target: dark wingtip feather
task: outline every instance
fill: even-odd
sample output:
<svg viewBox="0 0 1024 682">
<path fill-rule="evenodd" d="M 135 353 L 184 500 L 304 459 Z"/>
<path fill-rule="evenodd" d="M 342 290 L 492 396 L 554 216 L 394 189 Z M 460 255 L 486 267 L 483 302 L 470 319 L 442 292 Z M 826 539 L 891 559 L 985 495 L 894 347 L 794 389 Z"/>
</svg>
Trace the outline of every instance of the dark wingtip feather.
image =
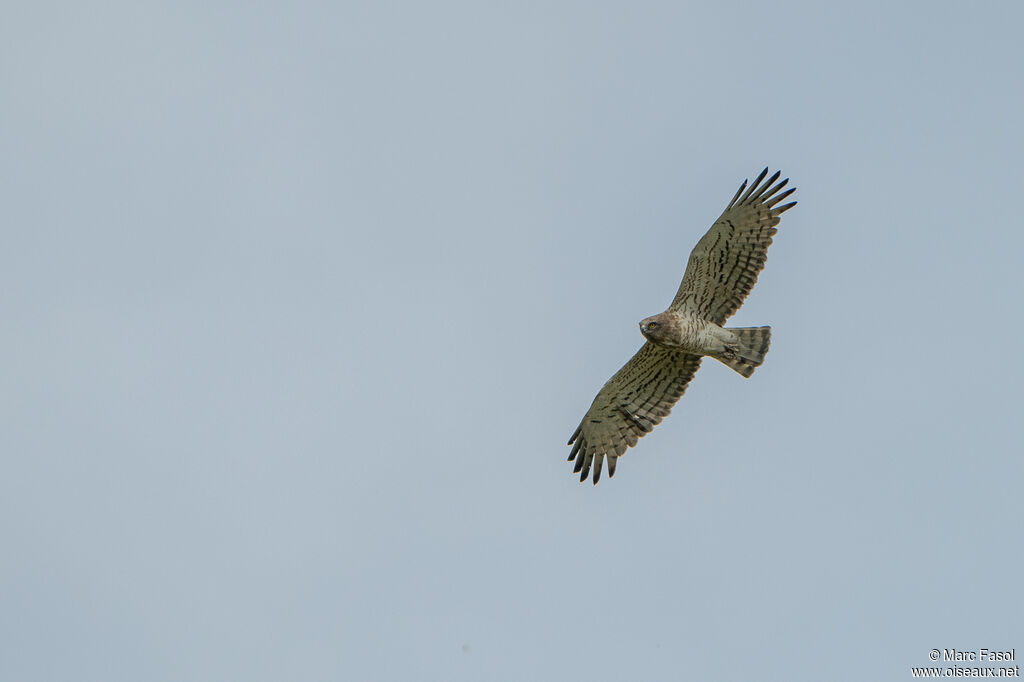
<svg viewBox="0 0 1024 682">
<path fill-rule="evenodd" d="M 772 210 L 776 214 L 774 215 L 778 215 L 784 212 L 797 205 L 798 202 L 794 201 Z"/>
<path fill-rule="evenodd" d="M 788 177 L 769 188 L 767 187 L 775 180 L 773 180 L 766 184 L 766 190 L 760 193 L 757 198 L 761 203 L 768 204 L 774 195 L 782 189 L 789 181 Z"/>
<path fill-rule="evenodd" d="M 765 167 L 757 177 L 745 194 L 740 198 L 739 203 L 743 204 L 748 200 L 768 173 L 768 167 Z"/>
<path fill-rule="evenodd" d="M 568 458 L 568 461 L 572 461 L 580 450 L 584 442 L 584 439 L 580 439 L 575 442 Z M 570 440 L 570 444 L 574 443 Z M 574 436 L 574 440 L 577 438 Z"/>
<path fill-rule="evenodd" d="M 733 197 L 727 205 L 727 209 L 732 207 L 736 202 L 746 187 L 748 183 L 747 179 L 745 179 L 740 186 L 736 192 Z"/>
<path fill-rule="evenodd" d="M 763 202 L 788 182 L 788 178 L 777 185 L 773 186 L 773 184 L 781 176 L 781 170 L 777 171 L 760 186 L 761 188 L 750 197 L 750 200 L 756 202 Z"/>
<path fill-rule="evenodd" d="M 777 196 L 771 197 L 769 200 L 765 201 L 765 205 L 770 209 L 776 205 L 784 200 L 794 192 L 796 191 L 796 188 L 794 187 L 782 193 Z"/>
</svg>

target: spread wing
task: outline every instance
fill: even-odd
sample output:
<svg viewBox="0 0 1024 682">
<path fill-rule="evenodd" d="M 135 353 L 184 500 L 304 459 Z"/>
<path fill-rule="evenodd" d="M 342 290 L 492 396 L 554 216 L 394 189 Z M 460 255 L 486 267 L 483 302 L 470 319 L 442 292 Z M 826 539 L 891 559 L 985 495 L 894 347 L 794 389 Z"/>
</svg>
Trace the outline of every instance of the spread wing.
<svg viewBox="0 0 1024 682">
<path fill-rule="evenodd" d="M 585 480 L 594 464 L 593 483 L 597 483 L 600 477 L 604 458 L 608 458 L 609 477 L 614 475 L 617 458 L 660 423 L 683 394 L 701 362 L 701 356 L 668 349 L 647 342 L 601 389 L 568 444 L 573 446 L 568 461 L 575 459 L 574 473 L 580 473 L 580 482 Z"/>
<path fill-rule="evenodd" d="M 779 206 L 796 188 L 778 193 L 788 183 L 788 178 L 774 185 L 781 172 L 776 173 L 762 183 L 768 171 L 766 167 L 746 192 L 747 182 L 743 183 L 721 216 L 698 243 L 691 253 L 683 280 L 669 309 L 697 316 L 721 325 L 738 309 L 753 287 L 766 261 L 766 255 L 782 213 L 797 204 L 792 202 Z"/>
</svg>

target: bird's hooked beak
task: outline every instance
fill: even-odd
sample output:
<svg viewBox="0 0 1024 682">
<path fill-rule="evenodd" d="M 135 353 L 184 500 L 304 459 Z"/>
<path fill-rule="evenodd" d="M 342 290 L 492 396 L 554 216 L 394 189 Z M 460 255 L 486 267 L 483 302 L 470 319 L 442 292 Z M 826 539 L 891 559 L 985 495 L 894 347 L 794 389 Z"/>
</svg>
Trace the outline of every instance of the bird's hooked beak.
<svg viewBox="0 0 1024 682">
<path fill-rule="evenodd" d="M 655 333 L 659 329 L 661 325 L 660 321 L 656 318 L 645 318 L 639 322 L 640 331 L 644 336 L 649 338 L 649 335 Z"/>
</svg>

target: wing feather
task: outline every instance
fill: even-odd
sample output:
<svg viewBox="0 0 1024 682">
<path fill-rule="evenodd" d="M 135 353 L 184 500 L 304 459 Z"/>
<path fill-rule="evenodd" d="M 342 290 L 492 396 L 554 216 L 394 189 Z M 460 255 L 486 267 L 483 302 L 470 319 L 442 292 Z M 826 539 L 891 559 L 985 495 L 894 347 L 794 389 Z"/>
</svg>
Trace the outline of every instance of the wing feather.
<svg viewBox="0 0 1024 682">
<path fill-rule="evenodd" d="M 593 465 L 593 483 L 597 483 L 600 477 L 604 459 L 608 458 L 608 475 L 614 475 L 617 458 L 660 423 L 683 394 L 701 363 L 701 357 L 679 351 L 671 350 L 647 342 L 602 388 L 568 443 L 572 448 L 568 461 L 575 460 L 574 473 L 581 473 L 580 480 L 585 481 Z"/>
<path fill-rule="evenodd" d="M 669 309 L 704 318 L 720 325 L 735 313 L 752 289 L 765 265 L 767 250 L 771 243 L 782 214 L 797 203 L 778 204 L 794 192 L 795 187 L 778 194 L 788 182 L 788 178 L 775 184 L 781 173 L 777 172 L 765 181 L 769 169 L 765 168 L 748 188 L 745 181 L 722 214 L 692 251 L 681 284 Z"/>
</svg>

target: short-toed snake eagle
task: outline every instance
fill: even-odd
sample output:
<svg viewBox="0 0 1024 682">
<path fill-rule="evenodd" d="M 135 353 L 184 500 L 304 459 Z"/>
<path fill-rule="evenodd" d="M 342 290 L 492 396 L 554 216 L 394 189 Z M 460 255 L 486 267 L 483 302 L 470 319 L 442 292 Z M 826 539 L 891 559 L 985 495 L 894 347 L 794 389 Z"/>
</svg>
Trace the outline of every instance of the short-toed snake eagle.
<svg viewBox="0 0 1024 682">
<path fill-rule="evenodd" d="M 574 471 L 585 481 L 593 465 L 593 483 L 599 481 L 605 457 L 608 461 L 609 477 L 615 474 L 616 460 L 664 418 L 685 391 L 705 355 L 717 359 L 747 378 L 762 362 L 770 344 L 770 327 L 722 328 L 726 320 L 735 313 L 753 287 L 765 263 L 767 251 L 782 214 L 797 203 L 780 204 L 796 190 L 792 188 L 780 193 L 788 178 L 777 183 L 780 171 L 768 178 L 766 167 L 748 189 L 745 180 L 716 222 L 693 249 L 679 289 L 667 310 L 638 323 L 647 343 L 602 387 L 568 444 L 573 446 L 568 460 L 575 460 Z"/>
</svg>

